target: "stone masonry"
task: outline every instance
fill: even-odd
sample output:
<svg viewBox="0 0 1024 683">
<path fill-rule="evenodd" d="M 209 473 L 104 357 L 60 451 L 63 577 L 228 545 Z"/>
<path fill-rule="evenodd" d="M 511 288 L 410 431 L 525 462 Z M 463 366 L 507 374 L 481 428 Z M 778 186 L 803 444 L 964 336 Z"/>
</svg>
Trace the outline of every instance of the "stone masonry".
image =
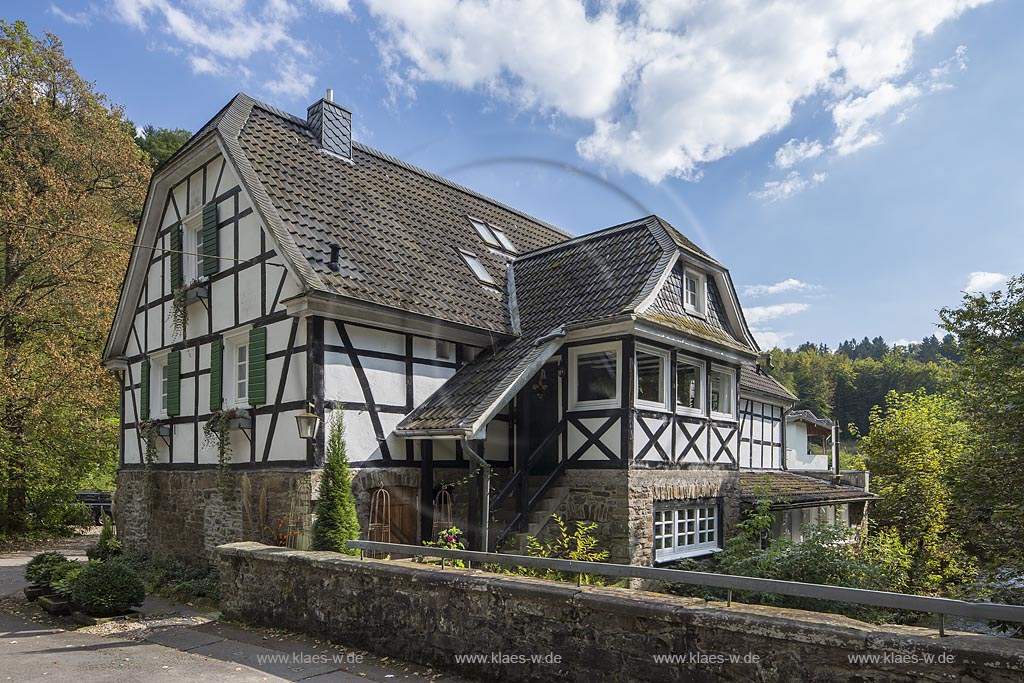
<svg viewBox="0 0 1024 683">
<path fill-rule="evenodd" d="M 221 607 L 226 617 L 260 625 L 302 631 L 388 656 L 393 656 L 488 681 L 650 682 L 873 683 L 1007 683 L 1024 680 L 1024 641 L 960 633 L 941 638 L 931 629 L 872 625 L 839 616 L 770 607 L 720 603 L 624 589 L 597 587 L 395 561 L 365 560 L 332 553 L 300 551 L 242 543 L 219 547 L 216 554 L 221 580 Z"/>
<path fill-rule="evenodd" d="M 217 469 L 187 470 L 156 469 L 152 474 L 152 482 L 148 487 L 143 469 L 123 469 L 118 472 L 114 511 L 119 536 L 126 546 L 157 554 L 167 554 L 191 561 L 208 558 L 213 548 L 220 544 L 246 540 L 270 541 L 273 534 L 280 532 L 291 534 L 290 543 L 301 547 L 308 539 L 320 470 L 312 469 L 265 469 L 255 470 L 229 470 L 223 483 Z"/>
</svg>

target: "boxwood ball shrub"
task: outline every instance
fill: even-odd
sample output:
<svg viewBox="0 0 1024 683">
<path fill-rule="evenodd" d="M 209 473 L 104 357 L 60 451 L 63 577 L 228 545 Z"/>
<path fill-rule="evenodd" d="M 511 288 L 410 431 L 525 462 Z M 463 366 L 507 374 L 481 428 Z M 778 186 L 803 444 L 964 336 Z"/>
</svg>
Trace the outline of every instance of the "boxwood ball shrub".
<svg viewBox="0 0 1024 683">
<path fill-rule="evenodd" d="M 123 563 L 116 561 L 109 561 L 90 565 L 76 575 L 68 582 L 67 587 L 71 600 L 81 610 L 97 617 L 121 615 L 131 608 L 141 605 L 145 597 L 145 588 L 142 581 L 133 570 Z"/>
<path fill-rule="evenodd" d="M 36 584 L 50 584 L 50 571 L 59 566 L 65 564 L 69 561 L 64 555 L 56 552 L 45 552 L 37 555 L 30 560 L 26 567 L 25 576 L 26 580 Z"/>
</svg>

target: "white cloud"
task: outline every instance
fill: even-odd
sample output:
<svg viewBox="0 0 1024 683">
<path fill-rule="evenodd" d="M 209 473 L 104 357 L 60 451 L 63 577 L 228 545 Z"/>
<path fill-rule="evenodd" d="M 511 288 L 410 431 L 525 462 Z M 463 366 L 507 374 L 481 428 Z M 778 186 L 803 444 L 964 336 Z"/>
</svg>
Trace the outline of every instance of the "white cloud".
<svg viewBox="0 0 1024 683">
<path fill-rule="evenodd" d="M 774 165 L 779 168 L 786 169 L 791 167 L 800 162 L 820 156 L 825 151 L 820 142 L 816 140 L 812 141 L 806 140 L 800 141 L 794 138 L 778 149 L 775 156 Z"/>
<path fill-rule="evenodd" d="M 969 274 L 967 283 L 964 287 L 963 291 L 971 293 L 985 293 L 999 288 L 1008 280 L 1008 276 L 1002 273 L 992 272 L 976 271 Z"/>
<path fill-rule="evenodd" d="M 590 120 L 594 130 L 576 144 L 581 156 L 624 169 L 656 182 L 667 176 L 698 178 L 702 167 L 787 126 L 798 102 L 828 101 L 838 132 L 831 146 L 843 154 L 880 140 L 874 121 L 886 111 L 934 89 L 953 63 L 922 74 L 910 73 L 915 41 L 963 12 L 991 0 L 864 0 L 854 3 L 824 3 L 813 0 L 637 0 L 633 3 L 568 0 L 422 0 L 366 0 L 371 12 L 385 27 L 380 46 L 390 66 L 387 79 L 409 87 L 424 81 L 440 82 L 510 100 L 517 106 Z"/>
<path fill-rule="evenodd" d="M 789 332 L 782 332 L 766 329 L 752 329 L 751 331 L 761 348 L 767 350 L 775 348 L 786 348 L 789 344 L 788 340 L 793 337 L 793 333 Z"/>
<path fill-rule="evenodd" d="M 805 178 L 797 171 L 791 171 L 784 179 L 775 181 L 765 181 L 761 190 L 752 192 L 750 195 L 770 203 L 789 198 L 808 188 L 819 184 L 827 178 L 827 173 L 815 173 L 809 178 Z"/>
<path fill-rule="evenodd" d="M 312 0 L 312 4 L 316 7 L 325 12 L 341 14 L 351 14 L 351 8 L 348 0 Z"/>
<path fill-rule="evenodd" d="M 157 33 L 169 42 L 173 51 L 180 45 L 193 73 L 216 76 L 239 75 L 247 80 L 252 70 L 247 64 L 258 56 L 267 60 L 265 88 L 268 93 L 289 98 L 307 97 L 316 79 L 303 64 L 309 60 L 310 52 L 303 42 L 292 35 L 295 24 L 304 12 L 293 0 L 264 0 L 256 2 L 239 0 L 114 0 L 110 11 L 114 18 L 141 31 Z M 347 3 L 340 0 L 317 0 L 316 7 L 340 13 L 347 9 Z"/>
<path fill-rule="evenodd" d="M 747 297 L 752 297 L 769 296 L 787 292 L 807 292 L 819 290 L 820 286 L 800 281 L 799 279 L 793 278 L 788 278 L 773 284 L 766 284 L 748 285 L 744 287 L 743 295 Z"/>
<path fill-rule="evenodd" d="M 297 65 L 294 59 L 284 59 L 278 68 L 278 78 L 267 81 L 263 85 L 269 92 L 279 95 L 296 99 L 307 98 L 316 80 L 314 75 L 305 71 Z"/>
<path fill-rule="evenodd" d="M 66 11 L 54 4 L 51 4 L 48 9 L 48 12 L 65 22 L 74 25 L 79 25 L 84 27 L 88 27 L 92 24 L 92 19 L 88 12 L 83 11 L 72 13 Z"/>
<path fill-rule="evenodd" d="M 212 58 L 195 55 L 190 55 L 189 60 L 193 73 L 200 74 L 205 74 L 218 75 L 224 72 L 222 65 Z"/>
<path fill-rule="evenodd" d="M 811 305 L 804 303 L 786 303 L 773 305 L 748 307 L 744 308 L 744 314 L 748 324 L 754 326 L 760 323 L 771 320 L 800 313 L 809 309 Z"/>
</svg>

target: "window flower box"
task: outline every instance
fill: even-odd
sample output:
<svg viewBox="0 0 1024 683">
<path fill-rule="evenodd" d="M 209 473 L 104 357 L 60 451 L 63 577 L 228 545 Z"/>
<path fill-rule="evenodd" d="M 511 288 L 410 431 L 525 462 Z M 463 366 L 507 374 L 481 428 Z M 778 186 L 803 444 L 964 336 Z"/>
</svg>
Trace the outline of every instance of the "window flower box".
<svg viewBox="0 0 1024 683">
<path fill-rule="evenodd" d="M 209 287 L 204 284 L 197 284 L 189 287 L 185 292 L 184 297 L 186 306 L 190 305 L 199 301 L 209 299 Z"/>
</svg>

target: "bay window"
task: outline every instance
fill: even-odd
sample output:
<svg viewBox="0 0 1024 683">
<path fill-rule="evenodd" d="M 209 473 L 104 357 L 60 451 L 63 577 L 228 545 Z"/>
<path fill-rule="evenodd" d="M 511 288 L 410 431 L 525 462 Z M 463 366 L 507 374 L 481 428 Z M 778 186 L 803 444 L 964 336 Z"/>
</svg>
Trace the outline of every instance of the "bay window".
<svg viewBox="0 0 1024 683">
<path fill-rule="evenodd" d="M 712 417 L 731 419 L 736 419 L 736 400 L 735 371 L 727 367 L 713 366 L 708 376 L 710 388 L 709 395 Z"/>
<path fill-rule="evenodd" d="M 676 399 L 676 407 L 679 412 L 694 414 L 703 414 L 704 402 L 705 366 L 703 362 L 681 356 L 677 360 L 676 371 L 677 392 Z"/>
<path fill-rule="evenodd" d="M 638 346 L 635 355 L 635 389 L 636 393 L 635 402 L 638 407 L 645 407 L 660 410 L 668 410 L 668 390 L 669 378 L 668 369 L 670 356 L 669 352 L 647 347 Z"/>
<path fill-rule="evenodd" d="M 607 343 L 580 347 L 569 348 L 569 394 L 569 409 L 574 410 L 596 409 L 618 407 L 620 403 L 621 366 L 620 347 L 618 343 Z"/>
</svg>

